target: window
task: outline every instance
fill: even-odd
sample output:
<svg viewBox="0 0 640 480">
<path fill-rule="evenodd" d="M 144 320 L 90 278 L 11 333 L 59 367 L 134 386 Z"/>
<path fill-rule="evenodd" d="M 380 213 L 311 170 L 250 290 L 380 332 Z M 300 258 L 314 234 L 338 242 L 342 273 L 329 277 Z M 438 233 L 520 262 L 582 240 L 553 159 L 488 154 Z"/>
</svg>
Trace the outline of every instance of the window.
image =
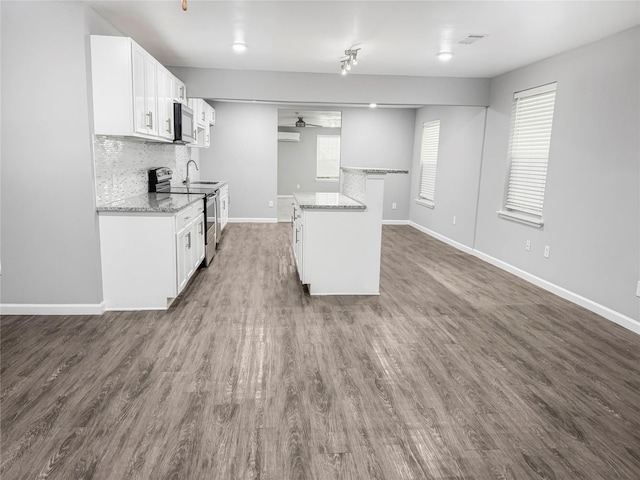
<svg viewBox="0 0 640 480">
<path fill-rule="evenodd" d="M 546 178 L 556 92 L 556 83 L 551 84 L 520 92 L 514 95 L 508 156 L 510 166 L 504 204 L 504 211 L 498 212 L 504 217 L 536 226 L 543 226 L 542 217 Z"/>
<path fill-rule="evenodd" d="M 421 166 L 421 178 L 418 202 L 428 206 L 433 207 L 435 198 L 435 191 L 436 171 L 438 152 L 440 120 L 434 121 L 423 124 L 420 158 Z"/>
<path fill-rule="evenodd" d="M 340 135 L 317 135 L 317 163 L 316 180 L 327 181 L 338 181 L 340 169 Z"/>
</svg>

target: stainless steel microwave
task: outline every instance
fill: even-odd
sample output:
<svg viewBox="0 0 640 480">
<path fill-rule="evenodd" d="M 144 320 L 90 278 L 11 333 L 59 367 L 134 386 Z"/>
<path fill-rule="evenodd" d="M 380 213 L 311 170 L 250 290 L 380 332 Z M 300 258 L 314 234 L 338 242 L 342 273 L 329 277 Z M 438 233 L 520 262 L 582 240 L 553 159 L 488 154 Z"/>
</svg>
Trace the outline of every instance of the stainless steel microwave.
<svg viewBox="0 0 640 480">
<path fill-rule="evenodd" d="M 183 144 L 187 144 L 194 143 L 196 139 L 196 127 L 193 110 L 183 104 L 178 102 L 174 102 L 174 143 Z"/>
</svg>

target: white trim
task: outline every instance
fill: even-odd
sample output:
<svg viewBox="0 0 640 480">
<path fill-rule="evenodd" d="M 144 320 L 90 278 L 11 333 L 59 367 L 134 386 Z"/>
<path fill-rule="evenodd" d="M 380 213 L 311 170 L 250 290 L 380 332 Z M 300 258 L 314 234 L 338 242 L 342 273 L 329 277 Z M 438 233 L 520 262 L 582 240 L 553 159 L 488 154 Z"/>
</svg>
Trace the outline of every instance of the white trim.
<svg viewBox="0 0 640 480">
<path fill-rule="evenodd" d="M 548 84 L 519 91 L 514 93 L 514 98 L 520 98 L 532 96 L 553 91 L 557 91 L 557 82 L 553 82 Z"/>
<path fill-rule="evenodd" d="M 294 196 L 292 195 L 277 195 L 277 198 L 294 198 Z"/>
<path fill-rule="evenodd" d="M 409 221 L 409 225 L 418 230 L 437 239 L 454 247 L 469 254 L 473 254 L 473 249 L 463 244 L 442 235 L 438 233 L 428 229 L 412 221 Z"/>
<path fill-rule="evenodd" d="M 427 207 L 427 208 L 434 209 L 435 205 L 432 201 L 421 198 L 418 198 L 414 200 L 416 204 Z"/>
<path fill-rule="evenodd" d="M 410 221 L 409 225 L 420 231 L 474 256 L 501 269 L 513 274 L 533 284 L 562 298 L 585 308 L 588 310 L 633 332 L 640 335 L 640 322 L 612 309 L 552 283 L 484 253 L 466 246 Z"/>
<path fill-rule="evenodd" d="M 9 304 L 5 303 L 0 305 L 0 313 L 3 315 L 102 315 L 106 310 L 105 301 L 98 304 Z"/>
<path fill-rule="evenodd" d="M 383 225 L 409 225 L 409 221 L 407 220 L 401 220 L 387 219 L 383 219 L 382 222 Z"/>
<path fill-rule="evenodd" d="M 268 218 L 230 218 L 228 219 L 228 223 L 278 223 L 278 219 L 276 218 L 272 218 L 266 217 Z"/>
<path fill-rule="evenodd" d="M 541 228 L 544 224 L 543 219 L 538 217 L 530 216 L 518 212 L 505 210 L 500 210 L 496 212 L 500 218 L 538 228 Z"/>
</svg>

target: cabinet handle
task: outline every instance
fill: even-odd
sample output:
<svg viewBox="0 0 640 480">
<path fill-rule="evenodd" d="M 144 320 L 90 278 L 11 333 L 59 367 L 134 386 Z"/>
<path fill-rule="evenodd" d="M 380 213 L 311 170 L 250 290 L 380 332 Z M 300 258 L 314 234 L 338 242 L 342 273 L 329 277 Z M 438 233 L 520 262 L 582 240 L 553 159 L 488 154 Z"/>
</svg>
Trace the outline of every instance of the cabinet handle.
<svg viewBox="0 0 640 480">
<path fill-rule="evenodd" d="M 180 86 L 180 99 L 183 100 L 184 98 L 184 87 L 182 86 Z"/>
<path fill-rule="evenodd" d="M 298 230 L 296 227 L 295 234 L 295 243 L 298 243 Z"/>
<path fill-rule="evenodd" d="M 201 221 L 199 224 L 199 233 L 202 234 L 203 232 L 203 224 Z"/>
<path fill-rule="evenodd" d="M 191 249 L 191 233 L 190 231 L 187 235 L 187 241 L 188 239 L 187 248 L 190 249 Z"/>
<path fill-rule="evenodd" d="M 190 219 L 192 217 L 188 216 L 186 217 L 185 217 L 184 221 L 185 219 L 185 221 Z"/>
<path fill-rule="evenodd" d="M 149 128 L 153 128 L 153 114 L 154 113 L 150 112 L 146 114 L 147 120 L 147 124 L 145 125 Z"/>
<path fill-rule="evenodd" d="M 171 133 L 171 119 L 168 119 L 166 120 L 167 124 L 167 132 L 170 133 Z"/>
</svg>

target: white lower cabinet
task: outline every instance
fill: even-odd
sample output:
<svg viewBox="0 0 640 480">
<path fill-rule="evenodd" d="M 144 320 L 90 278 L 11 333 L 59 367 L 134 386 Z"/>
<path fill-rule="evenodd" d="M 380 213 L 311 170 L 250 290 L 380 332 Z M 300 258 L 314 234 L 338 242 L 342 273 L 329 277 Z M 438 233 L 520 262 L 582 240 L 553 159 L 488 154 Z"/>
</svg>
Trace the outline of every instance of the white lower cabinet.
<svg viewBox="0 0 640 480">
<path fill-rule="evenodd" d="M 220 188 L 219 198 L 220 206 L 220 230 L 222 231 L 228 223 L 229 215 L 229 190 L 228 185 L 225 185 Z"/>
<path fill-rule="evenodd" d="M 307 283 L 304 276 L 303 233 L 303 221 L 302 212 L 298 204 L 294 204 L 294 207 L 292 221 L 292 244 L 295 262 L 296 264 L 300 279 L 303 284 Z"/>
<path fill-rule="evenodd" d="M 176 236 L 177 248 L 177 285 L 178 291 L 182 291 L 193 274 L 199 266 L 204 258 L 204 236 L 205 232 L 204 223 L 204 215 L 200 214 L 194 221 L 190 223 L 179 231 Z"/>
<path fill-rule="evenodd" d="M 199 200 L 176 214 L 112 212 L 100 212 L 99 217 L 103 286 L 104 302 L 107 310 L 142 310 L 167 309 L 184 288 L 204 259 L 205 251 L 205 224 L 203 202 Z"/>
</svg>

